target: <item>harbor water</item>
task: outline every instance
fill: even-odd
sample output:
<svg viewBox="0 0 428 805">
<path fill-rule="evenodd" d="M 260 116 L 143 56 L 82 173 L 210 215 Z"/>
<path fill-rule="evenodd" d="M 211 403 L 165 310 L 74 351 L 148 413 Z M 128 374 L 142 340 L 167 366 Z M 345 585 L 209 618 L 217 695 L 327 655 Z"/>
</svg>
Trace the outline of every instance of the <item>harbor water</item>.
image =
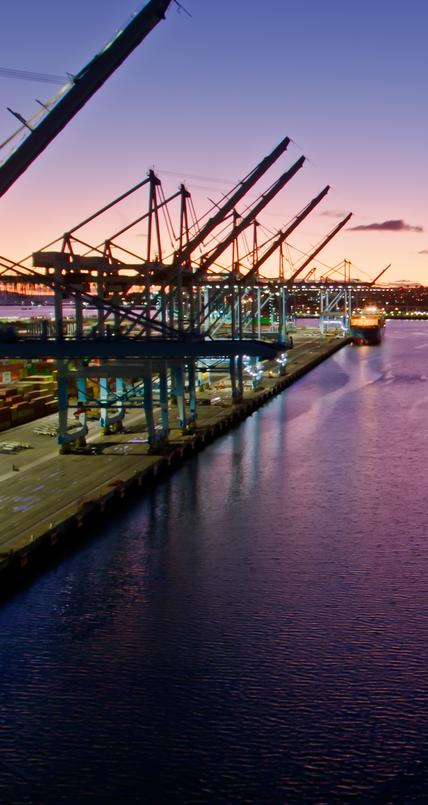
<svg viewBox="0 0 428 805">
<path fill-rule="evenodd" d="M 146 805 L 336 803 L 424 802 L 428 784 L 428 541 L 426 458 L 428 451 L 428 322 L 388 322 L 384 342 L 380 347 L 346 347 L 191 460 L 141 500 L 97 532 L 82 546 L 0 606 L 1 657 L 0 720 L 0 802 L 12 805 L 73 805 L 127 803 Z"/>
</svg>

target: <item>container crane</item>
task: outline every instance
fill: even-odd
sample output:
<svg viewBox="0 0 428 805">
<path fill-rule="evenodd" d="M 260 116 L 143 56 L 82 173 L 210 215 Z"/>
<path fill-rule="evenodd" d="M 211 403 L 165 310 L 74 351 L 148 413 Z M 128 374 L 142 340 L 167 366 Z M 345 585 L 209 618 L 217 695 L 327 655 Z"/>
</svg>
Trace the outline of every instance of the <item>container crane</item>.
<svg viewBox="0 0 428 805">
<path fill-rule="evenodd" d="M 191 238 L 184 248 L 178 253 L 177 258 L 180 263 L 184 263 L 189 259 L 191 254 L 226 217 L 228 213 L 232 211 L 236 205 L 277 160 L 286 150 L 290 142 L 290 138 L 285 137 L 271 153 L 267 156 L 239 183 L 235 192 L 231 194 L 225 203 L 220 205 L 216 214 L 212 216 L 193 238 Z"/>
<path fill-rule="evenodd" d="M 164 17 L 171 0 L 151 0 L 134 16 L 129 24 L 122 30 L 86 65 L 78 73 L 70 79 L 70 87 L 35 128 L 32 129 L 26 138 L 0 167 L 0 197 L 4 194 L 86 103 Z"/>
<path fill-rule="evenodd" d="M 291 138 L 285 137 L 246 177 L 239 182 L 235 191 L 231 193 L 226 201 L 218 207 L 218 211 L 206 223 L 196 235 L 192 238 L 180 249 L 175 254 L 170 277 L 172 284 L 179 282 L 179 274 L 185 264 L 189 262 L 192 253 L 211 233 L 217 226 L 223 222 L 228 214 L 235 206 L 287 149 Z M 261 197 L 259 204 L 247 215 L 245 224 L 241 226 L 241 232 L 253 220 L 260 211 L 303 164 L 305 158 L 301 157 L 289 171 L 281 177 L 275 185 Z M 207 269 L 230 244 L 237 235 L 236 227 L 226 241 L 221 242 L 214 252 L 203 255 L 200 266 L 196 270 L 192 278 L 197 278 L 204 273 Z M 175 288 L 172 287 L 167 297 L 168 301 L 175 296 Z M 158 318 L 160 310 L 152 318 Z"/>
<path fill-rule="evenodd" d="M 327 185 L 315 198 L 310 201 L 302 211 L 298 214 L 287 228 L 280 232 L 278 236 L 271 245 L 246 274 L 238 280 L 234 280 L 234 283 L 241 288 L 245 287 L 257 274 L 262 265 L 266 262 L 289 236 L 323 199 L 331 187 Z M 205 307 L 202 315 L 200 324 L 203 325 L 209 317 L 209 313 Z M 211 298 L 211 305 L 222 296 L 222 291 L 218 290 Z"/>
<path fill-rule="evenodd" d="M 241 278 L 238 284 L 244 285 L 258 272 L 260 268 L 292 233 L 315 207 L 319 204 L 328 193 L 330 186 L 327 185 L 295 218 L 289 226 L 283 231 L 281 231 L 279 235 L 267 250 L 256 262 L 243 278 Z"/>
<path fill-rule="evenodd" d="M 319 253 L 335 236 L 348 222 L 352 216 L 352 213 L 349 213 L 325 238 L 317 248 L 313 251 L 299 268 L 294 272 L 292 276 L 288 279 L 287 284 L 290 285 L 295 281 L 297 277 L 309 264 Z"/>
<path fill-rule="evenodd" d="M 389 264 L 370 282 L 369 287 L 373 287 L 375 284 L 380 278 L 391 266 L 391 264 Z"/>
<path fill-rule="evenodd" d="M 239 234 L 246 229 L 257 216 L 278 193 L 294 176 L 303 165 L 305 160 L 305 156 L 301 156 L 288 171 L 282 174 L 276 182 L 262 195 L 260 199 L 250 211 L 247 215 L 242 218 L 240 222 L 224 240 L 217 245 L 213 251 L 202 257 L 200 264 L 194 275 L 195 280 L 201 279 L 208 269 L 228 247 Z"/>
<path fill-rule="evenodd" d="M 325 282 L 328 280 L 335 281 L 337 280 L 333 280 L 331 275 L 339 270 L 335 267 L 331 267 L 333 268 L 328 269 L 324 274 L 320 276 L 320 282 Z"/>
<path fill-rule="evenodd" d="M 314 279 L 312 280 L 315 281 L 315 276 L 316 268 L 314 265 L 304 277 L 303 280 L 303 282 L 307 283 L 310 279 Z"/>
</svg>

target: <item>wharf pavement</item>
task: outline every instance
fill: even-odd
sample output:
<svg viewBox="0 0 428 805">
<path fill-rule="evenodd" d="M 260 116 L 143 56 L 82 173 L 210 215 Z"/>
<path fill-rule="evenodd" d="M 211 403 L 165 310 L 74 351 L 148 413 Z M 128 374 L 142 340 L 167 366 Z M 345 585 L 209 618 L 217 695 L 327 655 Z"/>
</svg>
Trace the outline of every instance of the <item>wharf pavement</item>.
<svg viewBox="0 0 428 805">
<path fill-rule="evenodd" d="M 224 376 L 212 381 L 210 390 L 198 392 L 197 424 L 193 432 L 184 435 L 179 428 L 172 405 L 170 413 L 171 431 L 168 445 L 158 454 L 150 453 L 144 426 L 144 416 L 139 410 L 126 413 L 124 433 L 101 434 L 97 423 L 90 423 L 86 450 L 60 456 L 55 438 L 34 433 L 35 427 L 42 425 L 56 426 L 58 416 L 52 415 L 0 433 L 0 442 L 17 442 L 30 445 L 18 452 L 9 454 L 0 453 L 0 590 L 31 572 L 50 555 L 56 546 L 77 542 L 92 519 L 100 520 L 108 511 L 117 510 L 129 495 L 141 496 L 147 487 L 190 455 L 232 427 L 312 368 L 350 341 L 344 337 L 321 336 L 316 328 L 302 328 L 293 333 L 294 347 L 288 353 L 286 375 L 269 374 L 269 364 L 260 389 L 244 388 L 244 400 L 240 403 L 232 403 L 230 384 Z"/>
</svg>

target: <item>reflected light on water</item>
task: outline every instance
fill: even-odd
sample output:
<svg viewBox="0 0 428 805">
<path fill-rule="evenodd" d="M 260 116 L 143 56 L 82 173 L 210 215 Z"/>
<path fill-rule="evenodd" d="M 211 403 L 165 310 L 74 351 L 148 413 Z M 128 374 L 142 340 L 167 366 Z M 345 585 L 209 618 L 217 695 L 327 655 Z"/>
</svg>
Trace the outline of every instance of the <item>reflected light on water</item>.
<svg viewBox="0 0 428 805">
<path fill-rule="evenodd" d="M 425 356 L 426 328 L 420 323 L 389 323 L 383 346 L 364 349 L 345 348 L 188 463 L 77 552 L 5 604 L 0 613 L 2 640 L 2 741 L 6 763 L 0 771 L 0 795 L 20 803 L 142 803 L 146 805 L 208 803 L 319 803 L 424 801 L 428 778 L 427 676 L 428 654 L 428 544 L 426 538 L 427 373 Z"/>
</svg>

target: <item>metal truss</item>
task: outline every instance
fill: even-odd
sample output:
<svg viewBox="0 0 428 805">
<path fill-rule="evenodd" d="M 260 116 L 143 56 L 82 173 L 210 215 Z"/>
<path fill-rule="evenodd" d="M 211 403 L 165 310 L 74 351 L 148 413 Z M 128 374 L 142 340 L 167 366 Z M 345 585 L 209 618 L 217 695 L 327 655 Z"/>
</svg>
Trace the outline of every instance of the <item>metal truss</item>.
<svg viewBox="0 0 428 805">
<path fill-rule="evenodd" d="M 260 360 L 278 357 L 278 372 L 284 372 L 288 347 L 289 296 L 295 279 L 349 220 L 350 214 L 336 226 L 289 277 L 285 279 L 283 246 L 288 238 L 328 194 L 328 185 L 285 226 L 261 244 L 258 235 L 258 216 L 301 169 L 306 159 L 302 156 L 250 204 L 239 212 L 237 205 L 286 150 L 290 139 L 286 138 L 204 217 L 197 221 L 190 193 L 184 184 L 166 198 L 159 178 L 152 169 L 141 181 L 67 231 L 62 237 L 32 255 L 32 264 L 3 261 L 0 282 L 42 286 L 51 294 L 55 312 L 54 322 L 45 319 L 7 339 L 0 339 L 0 355 L 55 357 L 58 363 L 59 441 L 62 450 L 85 439 L 87 408 L 98 408 L 103 431 L 122 426 L 127 407 L 140 406 L 144 410 L 149 442 L 153 446 L 169 437 L 168 401 L 173 397 L 177 404 L 179 426 L 185 430 L 194 426 L 197 414 L 197 388 L 203 384 L 203 360 L 226 362 L 232 397 L 237 403 L 243 396 L 244 372 L 248 372 L 256 386 L 261 376 Z M 111 225 L 111 211 L 121 203 L 131 204 L 133 213 L 128 223 L 94 243 L 90 233 Z M 279 253 L 279 273 L 277 278 L 263 278 L 260 270 Z M 81 428 L 70 428 L 69 409 L 77 411 Z M 140 191 L 149 194 L 141 210 Z M 97 383 L 88 394 L 88 379 Z M 252 228 L 252 244 L 247 239 L 247 230 Z M 141 235 L 145 244 L 144 254 L 140 254 Z M 157 423 L 154 409 L 159 407 L 160 419 Z"/>
</svg>

